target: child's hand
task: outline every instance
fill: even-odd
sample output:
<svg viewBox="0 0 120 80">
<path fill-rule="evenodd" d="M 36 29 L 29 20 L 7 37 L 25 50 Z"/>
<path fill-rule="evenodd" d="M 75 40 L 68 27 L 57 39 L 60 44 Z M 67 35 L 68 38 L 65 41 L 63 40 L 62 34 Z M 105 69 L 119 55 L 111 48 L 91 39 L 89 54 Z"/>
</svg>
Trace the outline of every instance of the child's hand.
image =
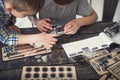
<svg viewBox="0 0 120 80">
<path fill-rule="evenodd" d="M 75 20 L 73 20 L 66 24 L 64 28 L 64 33 L 67 34 L 74 34 L 78 31 L 81 26 L 80 27 L 79 20 L 78 22 L 76 18 Z"/>
<path fill-rule="evenodd" d="M 56 37 L 60 36 L 56 34 L 49 34 L 45 33 L 41 33 L 37 35 L 36 38 L 36 43 L 38 43 L 49 46 L 49 47 L 53 47 L 53 45 L 55 45 L 57 41 Z"/>
<path fill-rule="evenodd" d="M 50 24 L 51 22 L 51 20 L 47 18 L 39 20 L 35 20 L 35 23 L 38 29 L 42 32 L 46 32 L 50 30 L 52 30 L 52 25 Z"/>
</svg>

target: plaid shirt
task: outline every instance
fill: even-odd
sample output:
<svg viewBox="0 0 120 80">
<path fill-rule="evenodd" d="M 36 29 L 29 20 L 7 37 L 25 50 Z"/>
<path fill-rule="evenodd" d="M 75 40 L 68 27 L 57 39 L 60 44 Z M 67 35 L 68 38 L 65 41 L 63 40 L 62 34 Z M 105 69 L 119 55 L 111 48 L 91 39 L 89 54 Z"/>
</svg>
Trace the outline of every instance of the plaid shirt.
<svg viewBox="0 0 120 80">
<path fill-rule="evenodd" d="M 7 44 L 9 46 L 16 46 L 17 44 L 18 39 L 18 35 L 17 32 L 13 31 L 8 29 L 8 27 L 12 21 L 13 17 L 12 19 L 12 15 L 10 15 L 7 11 L 5 7 L 4 2 L 3 0 L 0 0 L 0 40 L 3 44 Z"/>
</svg>

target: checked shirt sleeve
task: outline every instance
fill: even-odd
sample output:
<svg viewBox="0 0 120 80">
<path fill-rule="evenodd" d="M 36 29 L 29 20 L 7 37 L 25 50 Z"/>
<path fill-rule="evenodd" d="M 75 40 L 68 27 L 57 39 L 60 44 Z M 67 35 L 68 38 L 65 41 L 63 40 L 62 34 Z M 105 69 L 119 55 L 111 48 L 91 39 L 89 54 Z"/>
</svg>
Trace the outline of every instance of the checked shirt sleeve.
<svg viewBox="0 0 120 80">
<path fill-rule="evenodd" d="M 0 40 L 3 44 L 7 44 L 9 46 L 16 46 L 17 45 L 18 37 L 18 33 L 14 31 L 7 30 L 5 26 L 0 22 Z"/>
</svg>

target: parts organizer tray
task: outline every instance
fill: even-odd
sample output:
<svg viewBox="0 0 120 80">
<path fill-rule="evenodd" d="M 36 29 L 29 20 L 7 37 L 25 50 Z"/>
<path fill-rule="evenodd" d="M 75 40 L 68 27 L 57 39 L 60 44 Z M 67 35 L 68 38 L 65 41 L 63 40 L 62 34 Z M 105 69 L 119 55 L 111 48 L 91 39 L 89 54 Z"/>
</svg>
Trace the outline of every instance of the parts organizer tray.
<svg viewBox="0 0 120 80">
<path fill-rule="evenodd" d="M 21 80 L 77 80 L 75 66 L 24 66 L 22 70 L 22 73 Z"/>
<path fill-rule="evenodd" d="M 97 57 L 93 58 L 89 60 L 90 65 L 92 66 L 99 75 L 103 75 L 107 73 L 108 73 L 108 72 L 107 68 L 119 61 L 120 61 L 120 52 L 118 51 L 112 51 L 114 52 L 108 53 L 107 54 Z"/>
<path fill-rule="evenodd" d="M 3 61 L 7 61 L 15 59 L 23 58 L 26 57 L 33 56 L 41 54 L 45 54 L 51 52 L 51 49 L 45 46 L 37 47 L 39 48 L 33 48 L 35 47 L 28 44 L 23 44 L 25 45 L 21 45 L 14 47 L 16 46 L 7 47 L 9 46 L 2 47 L 2 55 Z"/>
<path fill-rule="evenodd" d="M 120 61 L 114 64 L 108 68 L 108 71 L 113 75 L 119 80 L 120 80 Z"/>
</svg>

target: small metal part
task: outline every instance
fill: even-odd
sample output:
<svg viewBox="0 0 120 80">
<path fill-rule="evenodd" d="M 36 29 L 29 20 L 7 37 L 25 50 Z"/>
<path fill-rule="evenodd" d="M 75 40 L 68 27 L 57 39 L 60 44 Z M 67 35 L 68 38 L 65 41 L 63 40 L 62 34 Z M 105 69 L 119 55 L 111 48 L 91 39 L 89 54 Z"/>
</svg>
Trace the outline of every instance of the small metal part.
<svg viewBox="0 0 120 80">
<path fill-rule="evenodd" d="M 111 25 L 108 27 L 104 29 L 104 33 L 110 37 L 114 37 L 114 35 L 120 32 L 120 21 L 118 22 L 114 23 L 116 24 Z"/>
<path fill-rule="evenodd" d="M 65 34 L 64 31 L 63 26 L 53 26 L 53 30 L 49 31 L 50 34 L 55 34 L 64 35 Z"/>
</svg>

